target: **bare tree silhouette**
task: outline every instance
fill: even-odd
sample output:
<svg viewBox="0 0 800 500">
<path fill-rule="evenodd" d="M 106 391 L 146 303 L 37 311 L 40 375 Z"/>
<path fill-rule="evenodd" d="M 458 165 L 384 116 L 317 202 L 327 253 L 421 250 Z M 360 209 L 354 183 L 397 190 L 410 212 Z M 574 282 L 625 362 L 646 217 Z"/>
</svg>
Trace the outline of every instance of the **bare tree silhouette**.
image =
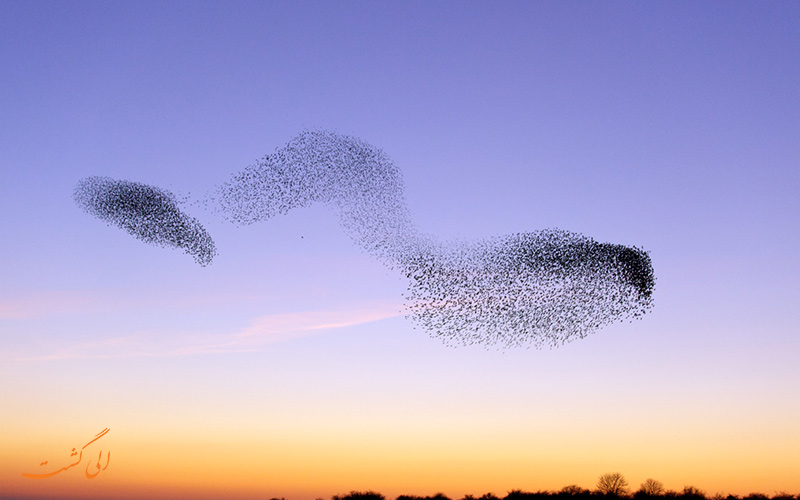
<svg viewBox="0 0 800 500">
<path fill-rule="evenodd" d="M 563 487 L 561 490 L 559 490 L 557 494 L 560 496 L 572 497 L 577 496 L 585 496 L 590 494 L 590 490 L 579 486 L 574 484 Z"/>
<path fill-rule="evenodd" d="M 634 498 L 646 497 L 659 496 L 665 492 L 665 488 L 662 482 L 651 478 L 648 478 L 641 484 L 639 488 L 634 494 Z"/>
<path fill-rule="evenodd" d="M 363 492 L 355 491 L 354 490 L 344 495 L 334 495 L 331 500 L 386 500 L 385 496 L 382 494 L 371 490 Z"/>
<path fill-rule="evenodd" d="M 490 492 L 488 492 L 479 497 L 476 497 L 472 494 L 466 494 L 459 500 L 501 500 L 497 496 Z"/>
<path fill-rule="evenodd" d="M 694 486 L 689 485 L 684 487 L 680 497 L 685 500 L 706 500 L 706 496 L 705 492 Z"/>
<path fill-rule="evenodd" d="M 478 499 L 481 500 L 501 500 L 496 495 L 490 492 L 484 494 Z"/>
<path fill-rule="evenodd" d="M 598 479 L 597 487 L 597 491 L 605 495 L 620 496 L 625 496 L 628 492 L 628 482 L 621 473 L 616 472 L 604 474 Z"/>
<path fill-rule="evenodd" d="M 506 496 L 503 500 L 544 500 L 549 498 L 553 495 L 550 491 L 545 491 L 529 492 L 517 489 L 508 492 Z"/>
<path fill-rule="evenodd" d="M 401 495 L 396 498 L 396 500 L 452 500 L 442 492 L 438 492 L 433 495 L 422 496 L 414 495 Z M 474 499 L 473 495 L 467 495 L 470 499 Z"/>
</svg>

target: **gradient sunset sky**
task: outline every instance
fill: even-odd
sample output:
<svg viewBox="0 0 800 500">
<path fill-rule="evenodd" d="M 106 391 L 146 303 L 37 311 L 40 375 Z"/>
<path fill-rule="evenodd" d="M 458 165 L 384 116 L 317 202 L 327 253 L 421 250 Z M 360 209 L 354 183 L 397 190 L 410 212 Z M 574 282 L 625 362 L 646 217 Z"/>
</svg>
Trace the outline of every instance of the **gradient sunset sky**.
<svg viewBox="0 0 800 500">
<path fill-rule="evenodd" d="M 631 2 L 44 2 L 0 0 L 0 433 L 0 497 L 123 499 L 285 498 L 304 500 L 371 488 L 387 495 L 444 493 L 453 497 L 578 485 L 592 489 L 602 473 L 621 471 L 634 488 L 650 476 L 677 490 L 691 484 L 710 493 L 800 491 L 800 2 Z M 184 207 L 207 227 L 220 253 L 206 269 L 178 250 L 150 246 L 82 212 L 71 199 L 77 181 L 93 174 L 146 183 L 195 199 L 302 132 L 319 129 L 352 135 L 383 149 L 402 171 L 409 210 L 422 231 L 447 239 L 468 240 L 552 228 L 569 229 L 603 242 L 640 246 L 650 252 L 656 275 L 655 308 L 641 320 L 613 325 L 554 350 L 448 347 L 404 317 L 405 277 L 366 254 L 347 236 L 332 213 L 317 205 L 241 229 L 198 207 Z M 82 464 L 44 480 L 22 477 L 69 465 L 70 455 L 107 427 L 109 433 L 90 445 L 91 459 L 110 452 L 108 469 L 89 481 Z"/>
</svg>

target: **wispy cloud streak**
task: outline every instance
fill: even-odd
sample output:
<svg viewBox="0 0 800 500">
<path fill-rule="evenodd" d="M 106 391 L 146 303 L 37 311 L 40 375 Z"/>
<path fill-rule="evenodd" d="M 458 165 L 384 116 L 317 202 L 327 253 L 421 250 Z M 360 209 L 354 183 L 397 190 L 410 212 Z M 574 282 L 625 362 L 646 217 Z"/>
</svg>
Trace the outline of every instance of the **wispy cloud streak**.
<svg viewBox="0 0 800 500">
<path fill-rule="evenodd" d="M 267 345 L 334 331 L 341 328 L 359 325 L 404 315 L 402 304 L 385 302 L 370 304 L 355 308 L 307 311 L 262 316 L 255 319 L 244 329 L 234 332 L 211 334 L 199 334 L 191 332 L 159 331 L 143 331 L 124 336 L 111 337 L 99 340 L 78 343 L 57 349 L 50 353 L 16 357 L 20 360 L 39 361 L 71 359 L 90 359 L 183 356 L 201 354 L 229 353 L 258 351 Z"/>
</svg>

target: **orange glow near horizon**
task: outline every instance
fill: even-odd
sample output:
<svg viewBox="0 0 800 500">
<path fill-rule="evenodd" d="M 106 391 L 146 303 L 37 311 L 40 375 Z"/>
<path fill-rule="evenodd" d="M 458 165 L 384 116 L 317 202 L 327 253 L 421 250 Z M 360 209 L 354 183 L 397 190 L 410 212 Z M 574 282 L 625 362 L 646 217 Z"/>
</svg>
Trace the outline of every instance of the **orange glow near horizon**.
<svg viewBox="0 0 800 500">
<path fill-rule="evenodd" d="M 4 450 L 2 488 L 5 494 L 53 498 L 218 498 L 222 495 L 235 499 L 282 497 L 292 500 L 311 500 L 355 490 L 375 490 L 391 499 L 401 494 L 426 495 L 441 491 L 452 498 L 492 492 L 502 497 L 508 490 L 557 490 L 569 483 L 592 489 L 597 477 L 604 472 L 621 471 L 634 489 L 649 476 L 661 480 L 668 489 L 680 490 L 690 484 L 710 493 L 746 494 L 756 491 L 770 495 L 778 491 L 797 492 L 797 479 L 792 477 L 799 459 L 796 453 L 775 454 L 767 448 L 750 447 L 747 451 L 753 459 L 744 461 L 734 451 L 737 446 L 708 443 L 705 451 L 686 453 L 687 442 L 659 443 L 620 439 L 616 451 L 609 451 L 607 442 L 578 434 L 571 439 L 541 433 L 537 435 L 516 435 L 512 432 L 486 432 L 472 435 L 468 441 L 463 433 L 436 434 L 400 428 L 383 432 L 340 427 L 329 432 L 310 433 L 290 432 L 284 436 L 261 434 L 246 429 L 209 432 L 196 437 L 179 433 L 134 437 L 112 431 L 103 438 L 103 448 L 114 454 L 107 472 L 93 481 L 86 480 L 82 470 L 69 470 L 56 477 L 36 481 L 22 477 L 22 473 L 48 456 L 53 464 L 58 463 L 57 450 L 70 454 L 66 438 L 46 446 L 47 438 L 36 440 L 35 446 L 23 446 L 19 436 Z"/>
</svg>

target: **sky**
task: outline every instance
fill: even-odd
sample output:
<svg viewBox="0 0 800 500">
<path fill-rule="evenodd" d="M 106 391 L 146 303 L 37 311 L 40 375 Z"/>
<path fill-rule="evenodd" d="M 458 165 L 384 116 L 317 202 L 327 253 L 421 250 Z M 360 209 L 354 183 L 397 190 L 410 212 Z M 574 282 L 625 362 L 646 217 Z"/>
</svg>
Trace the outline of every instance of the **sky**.
<svg viewBox="0 0 800 500">
<path fill-rule="evenodd" d="M 800 190 L 800 3 L 775 2 L 40 2 L 0 1 L 0 493 L 9 498 L 170 499 L 205 498 L 309 500 L 369 488 L 389 496 L 552 490 L 571 484 L 593 489 L 600 474 L 620 471 L 634 488 L 651 476 L 675 491 L 691 484 L 709 493 L 800 492 L 799 308 Z M 212 235 L 219 255 L 205 268 L 180 250 L 148 245 L 82 211 L 71 198 L 78 181 L 93 175 L 146 183 L 194 200 L 306 130 L 326 130 L 359 138 L 383 150 L 401 170 L 409 212 L 420 230 L 443 240 L 464 241 L 555 228 L 649 251 L 655 272 L 654 308 L 639 321 L 615 323 L 557 349 L 450 347 L 405 317 L 406 277 L 361 250 L 328 208 L 319 204 L 241 228 L 197 206 L 184 206 Z M 71 448 L 84 452 L 78 465 L 45 479 L 26 478 L 72 465 Z"/>
</svg>

